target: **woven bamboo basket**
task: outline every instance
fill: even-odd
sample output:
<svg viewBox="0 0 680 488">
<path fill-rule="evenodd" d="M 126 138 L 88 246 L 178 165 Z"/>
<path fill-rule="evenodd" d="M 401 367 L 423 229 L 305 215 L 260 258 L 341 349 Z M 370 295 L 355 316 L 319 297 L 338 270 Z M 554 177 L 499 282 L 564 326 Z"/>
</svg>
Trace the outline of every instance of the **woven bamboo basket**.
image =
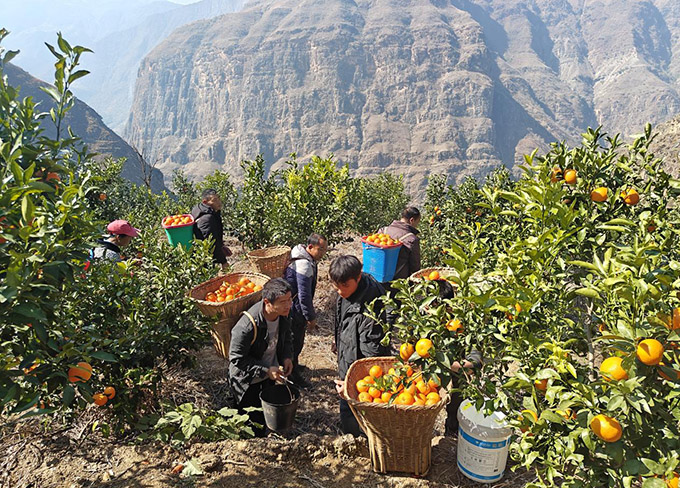
<svg viewBox="0 0 680 488">
<path fill-rule="evenodd" d="M 229 350 L 231 334 L 231 331 L 236 323 L 240 319 L 240 315 L 235 317 L 230 317 L 222 318 L 212 325 L 211 332 L 214 347 L 218 355 L 225 359 L 229 360 Z"/>
<path fill-rule="evenodd" d="M 248 259 L 257 272 L 264 274 L 272 278 L 277 278 L 282 276 L 290 258 L 291 247 L 286 246 L 275 246 L 262 249 L 254 250 L 247 253 Z"/>
<path fill-rule="evenodd" d="M 263 286 L 270 279 L 268 276 L 257 273 L 247 272 L 242 272 L 238 273 L 233 273 L 213 278 L 195 287 L 187 293 L 189 297 L 206 316 L 213 317 L 219 314 L 224 318 L 229 317 L 235 317 L 261 299 L 261 291 L 251 293 L 241 297 L 236 298 L 228 302 L 211 302 L 204 300 L 207 293 L 216 291 L 223 282 L 236 283 L 242 278 L 246 278 L 258 285 Z"/>
<path fill-rule="evenodd" d="M 455 268 L 439 267 L 428 268 L 422 269 L 412 274 L 409 278 L 411 280 L 418 280 L 426 278 L 431 272 L 436 271 L 440 274 L 440 279 L 446 279 L 447 277 L 455 274 Z"/>
<path fill-rule="evenodd" d="M 416 405 L 376 404 L 357 401 L 358 393 L 356 389 L 356 382 L 368 375 L 372 365 L 379 365 L 386 371 L 394 365 L 396 359 L 392 357 L 374 357 L 358 360 L 351 365 L 345 378 L 344 395 L 361 428 L 368 437 L 371 462 L 373 470 L 380 473 L 395 472 L 404 472 L 422 476 L 427 474 L 431 465 L 431 446 L 435 422 L 441 410 L 449 401 L 449 397 L 445 390 L 439 390 L 442 400 L 434 405 Z"/>
</svg>

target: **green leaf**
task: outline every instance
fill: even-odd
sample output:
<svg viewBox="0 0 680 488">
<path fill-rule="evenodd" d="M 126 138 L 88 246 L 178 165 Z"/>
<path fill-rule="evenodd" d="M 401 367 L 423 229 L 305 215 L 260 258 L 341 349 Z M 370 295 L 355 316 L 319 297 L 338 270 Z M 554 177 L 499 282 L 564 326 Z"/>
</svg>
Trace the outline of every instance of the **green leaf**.
<svg viewBox="0 0 680 488">
<path fill-rule="evenodd" d="M 119 362 L 117 358 L 111 354 L 103 351 L 96 351 L 92 353 L 90 353 L 90 357 L 104 361 L 111 362 L 116 363 L 114 362 Z"/>
<path fill-rule="evenodd" d="M 35 211 L 35 207 L 30 196 L 31 195 L 24 195 L 21 205 L 22 218 L 27 225 L 31 222 L 34 216 Z"/>
<path fill-rule="evenodd" d="M 68 83 L 70 84 L 79 79 L 89 74 L 90 72 L 86 70 L 80 70 L 71 74 L 68 79 Z"/>
<path fill-rule="evenodd" d="M 575 291 L 575 293 L 581 296 L 584 296 L 593 299 L 599 300 L 601 298 L 600 297 L 599 293 L 595 290 L 588 288 L 580 288 Z"/>
<path fill-rule="evenodd" d="M 75 390 L 71 384 L 65 386 L 63 391 L 62 398 L 62 403 L 67 406 L 69 406 L 72 404 L 75 397 Z"/>
<path fill-rule="evenodd" d="M 182 473 L 185 476 L 198 476 L 204 474 L 200 464 L 200 460 L 193 458 L 189 461 L 188 461 L 183 470 Z"/>
</svg>

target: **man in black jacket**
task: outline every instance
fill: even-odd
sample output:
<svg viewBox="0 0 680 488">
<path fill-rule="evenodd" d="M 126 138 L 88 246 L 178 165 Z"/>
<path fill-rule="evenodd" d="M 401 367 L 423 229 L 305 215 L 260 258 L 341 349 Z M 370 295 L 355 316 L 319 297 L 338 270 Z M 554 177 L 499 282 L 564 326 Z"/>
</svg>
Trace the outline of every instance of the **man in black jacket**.
<svg viewBox="0 0 680 488">
<path fill-rule="evenodd" d="M 292 304 L 291 286 L 282 278 L 275 278 L 265 284 L 262 291 L 262 300 L 254 305 L 241 317 L 232 330 L 229 351 L 229 383 L 240 412 L 247 407 L 261 407 L 260 393 L 263 389 L 288 376 L 293 370 L 293 350 L 290 321 L 288 317 Z M 263 426 L 254 430 L 257 436 L 265 436 L 264 415 L 262 410 L 248 413 L 251 420 Z"/>
<path fill-rule="evenodd" d="M 223 242 L 223 226 L 221 218 L 221 213 L 222 203 L 220 198 L 215 189 L 205 189 L 202 194 L 202 202 L 195 206 L 192 210 L 191 214 L 194 219 L 194 225 L 193 230 L 195 238 L 199 240 L 204 240 L 211 236 L 214 241 L 213 261 L 225 268 L 227 261 L 227 257 L 231 254 Z"/>
<path fill-rule="evenodd" d="M 373 320 L 364 315 L 367 305 L 385 293 L 384 288 L 370 275 L 362 272 L 361 262 L 354 256 L 347 255 L 338 257 L 332 261 L 329 271 L 330 279 L 338 294 L 335 315 L 335 339 L 332 350 L 337 353 L 339 380 L 334 380 L 339 394 L 342 390 L 343 381 L 349 368 L 354 361 L 367 357 L 384 356 L 389 354 L 389 349 L 380 343 L 384 336 L 383 328 Z M 340 420 L 342 433 L 350 433 L 356 436 L 361 435 L 361 430 L 346 400 L 340 398 Z M 377 310 L 385 320 L 384 312 Z"/>
</svg>

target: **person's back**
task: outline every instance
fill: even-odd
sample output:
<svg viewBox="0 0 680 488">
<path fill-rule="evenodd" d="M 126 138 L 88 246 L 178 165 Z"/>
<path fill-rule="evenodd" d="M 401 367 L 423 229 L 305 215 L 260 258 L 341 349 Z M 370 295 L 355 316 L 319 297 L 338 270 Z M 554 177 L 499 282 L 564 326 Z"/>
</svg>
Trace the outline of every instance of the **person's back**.
<svg viewBox="0 0 680 488">
<path fill-rule="evenodd" d="M 395 220 L 388 226 L 379 230 L 387 234 L 394 239 L 398 239 L 403 244 L 398 257 L 394 279 L 404 279 L 421 269 L 420 241 L 417 228 L 421 219 L 420 211 L 414 207 L 406 207 L 402 213 L 401 220 Z"/>
<path fill-rule="evenodd" d="M 192 209 L 191 214 L 194 220 L 193 234 L 196 239 L 203 240 L 210 238 L 214 239 L 213 257 L 213 261 L 225 267 L 227 255 L 223 241 L 223 227 L 221 217 L 222 202 L 214 189 L 207 189 L 202 194 L 202 201 Z"/>
</svg>

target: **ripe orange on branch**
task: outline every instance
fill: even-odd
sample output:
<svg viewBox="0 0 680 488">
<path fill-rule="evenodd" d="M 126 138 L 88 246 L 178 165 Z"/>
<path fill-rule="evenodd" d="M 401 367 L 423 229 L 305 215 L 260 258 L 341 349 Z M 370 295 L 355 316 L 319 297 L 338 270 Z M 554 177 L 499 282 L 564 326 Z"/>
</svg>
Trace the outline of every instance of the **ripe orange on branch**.
<svg viewBox="0 0 680 488">
<path fill-rule="evenodd" d="M 614 418 L 601 414 L 597 415 L 591 420 L 590 425 L 591 430 L 601 439 L 606 442 L 611 443 L 618 441 L 622 435 L 622 428 L 619 422 Z"/>
<path fill-rule="evenodd" d="M 415 349 L 413 345 L 409 343 L 403 343 L 400 347 L 400 356 L 402 360 L 407 361 L 412 356 L 415 351 Z"/>
<path fill-rule="evenodd" d="M 564 180 L 567 184 L 571 185 L 575 185 L 577 181 L 577 174 L 576 170 L 572 169 L 569 169 L 564 172 Z"/>
<path fill-rule="evenodd" d="M 645 339 L 638 344 L 636 353 L 638 358 L 643 364 L 651 366 L 654 365 L 658 365 L 662 360 L 664 349 L 663 345 L 657 339 Z"/>
<path fill-rule="evenodd" d="M 79 362 L 76 366 L 70 367 L 68 371 L 68 378 L 71 383 L 82 382 L 88 381 L 91 377 L 92 373 L 92 368 L 90 364 L 86 362 Z"/>
<path fill-rule="evenodd" d="M 590 197 L 592 201 L 597 202 L 603 202 L 607 200 L 608 193 L 608 189 L 605 187 L 599 187 L 591 191 Z"/>
<path fill-rule="evenodd" d="M 447 330 L 454 332 L 460 333 L 463 332 L 464 328 L 460 320 L 456 318 L 457 319 L 452 319 L 447 322 L 446 326 Z"/>
<path fill-rule="evenodd" d="M 434 345 L 431 340 L 427 338 L 422 338 L 416 343 L 415 350 L 421 358 L 426 358 L 430 357 L 430 351 Z"/>
<path fill-rule="evenodd" d="M 92 398 L 95 404 L 99 406 L 102 406 L 106 404 L 108 400 L 108 398 L 105 394 L 101 393 L 95 393 Z"/>
<path fill-rule="evenodd" d="M 628 379 L 628 375 L 626 371 L 622 368 L 622 358 L 618 357 L 607 357 L 602 363 L 600 367 L 600 372 L 606 381 Z"/>
<path fill-rule="evenodd" d="M 631 188 L 626 190 L 622 191 L 620 195 L 626 204 L 632 206 L 637 205 L 640 199 L 639 193 L 634 189 Z"/>
</svg>

